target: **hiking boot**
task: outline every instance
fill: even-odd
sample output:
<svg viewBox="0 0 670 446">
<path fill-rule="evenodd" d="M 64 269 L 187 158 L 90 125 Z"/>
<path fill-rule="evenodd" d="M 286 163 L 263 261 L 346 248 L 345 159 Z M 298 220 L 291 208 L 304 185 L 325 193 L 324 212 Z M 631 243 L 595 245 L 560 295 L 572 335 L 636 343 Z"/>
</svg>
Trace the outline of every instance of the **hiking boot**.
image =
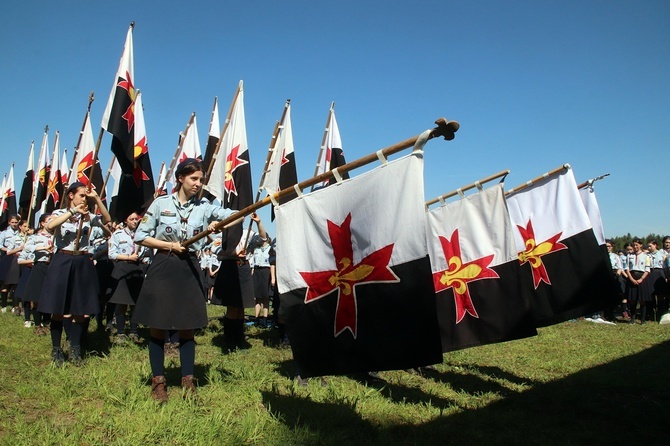
<svg viewBox="0 0 670 446">
<path fill-rule="evenodd" d="M 24 324 L 24 328 L 29 328 L 33 327 L 34 323 L 31 321 L 25 321 Z"/>
<path fill-rule="evenodd" d="M 181 378 L 181 386 L 184 399 L 195 397 L 196 395 L 196 391 L 197 379 L 192 376 L 194 375 L 188 375 Z"/>
<path fill-rule="evenodd" d="M 78 367 L 82 365 L 83 361 L 81 353 L 81 347 L 79 346 L 71 346 L 70 350 L 69 361 L 72 365 Z"/>
<path fill-rule="evenodd" d="M 63 365 L 65 361 L 65 359 L 63 351 L 60 347 L 54 347 L 53 346 L 51 355 L 52 361 L 52 362 L 55 366 L 59 367 Z"/>
<path fill-rule="evenodd" d="M 136 344 L 141 344 L 142 342 L 142 340 L 137 333 L 132 333 L 128 335 L 128 339 L 132 342 Z"/>
<path fill-rule="evenodd" d="M 155 400 L 162 404 L 168 403 L 168 396 L 166 384 L 166 380 L 164 376 L 157 376 L 152 378 L 151 393 L 151 397 Z"/>
</svg>

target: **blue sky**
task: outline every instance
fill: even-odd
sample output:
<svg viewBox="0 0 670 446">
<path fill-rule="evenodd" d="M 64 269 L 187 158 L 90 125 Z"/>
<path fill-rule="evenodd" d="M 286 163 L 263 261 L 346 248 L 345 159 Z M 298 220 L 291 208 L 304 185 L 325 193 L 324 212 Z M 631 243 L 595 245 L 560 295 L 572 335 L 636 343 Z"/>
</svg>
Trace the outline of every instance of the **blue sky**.
<svg viewBox="0 0 670 446">
<path fill-rule="evenodd" d="M 280 118 L 285 100 L 291 98 L 293 132 L 300 181 L 312 177 L 330 104 L 333 100 L 348 162 L 422 132 L 441 116 L 461 122 L 455 141 L 430 141 L 426 146 L 426 200 L 507 168 L 506 190 L 567 162 L 573 166 L 578 183 L 608 172 L 612 175 L 597 184 L 596 190 L 607 235 L 670 233 L 670 207 L 665 202 L 665 160 L 670 133 L 670 1 L 385 1 L 183 2 L 168 0 L 157 2 L 46 2 L 26 0 L 3 3 L 0 33 L 0 175 L 14 162 L 17 188 L 25 171 L 31 139 L 39 146 L 45 124 L 49 124 L 51 145 L 58 129 L 70 160 L 82 123 L 90 91 L 96 92 L 91 116 L 96 138 L 130 21 L 134 20 L 135 84 L 142 91 L 150 153 L 156 178 L 161 161 L 169 162 L 192 111 L 197 113 L 201 145 L 204 149 L 214 96 L 219 96 L 220 115 L 223 120 L 239 80 L 244 80 L 247 128 L 254 182 L 257 187 L 275 121 Z M 105 170 L 111 160 L 110 135 L 104 135 L 99 157 Z M 269 224 L 269 209 L 260 214 Z"/>
</svg>

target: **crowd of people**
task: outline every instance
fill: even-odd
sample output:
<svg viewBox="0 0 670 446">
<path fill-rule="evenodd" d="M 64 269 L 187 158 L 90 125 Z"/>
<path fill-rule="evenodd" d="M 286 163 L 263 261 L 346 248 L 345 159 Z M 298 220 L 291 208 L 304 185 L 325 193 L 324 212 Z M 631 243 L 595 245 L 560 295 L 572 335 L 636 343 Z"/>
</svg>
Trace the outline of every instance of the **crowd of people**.
<svg viewBox="0 0 670 446">
<path fill-rule="evenodd" d="M 70 185 L 64 193 L 64 206 L 50 214 L 41 215 L 34 231 L 18 215 L 10 217 L 8 228 L 0 234 L 1 311 L 24 315 L 26 328 L 34 327 L 36 335 L 51 336 L 51 360 L 57 367 L 69 362 L 79 366 L 84 359 L 82 345 L 88 331 L 91 317 L 96 317 L 98 328 L 111 331 L 114 344 L 148 344 L 148 356 L 152 374 L 151 397 L 162 404 L 168 400 L 164 363 L 166 354 L 179 354 L 184 396 L 192 396 L 196 392 L 194 335 L 196 331 L 208 325 L 207 304 L 227 307 L 222 319 L 225 347 L 230 350 L 249 348 L 244 332 L 249 319 L 260 328 L 276 327 L 283 342 L 288 344 L 280 315 L 276 311 L 279 306 L 274 260 L 274 245 L 257 214 L 250 215 L 257 229 L 238 231 L 239 242 L 230 244 L 235 238 L 215 232 L 216 223 L 229 217 L 235 212 L 199 198 L 205 170 L 199 161 L 187 158 L 175 170 L 176 185 L 174 193 L 156 198 L 142 215 L 132 211 L 118 226 L 111 218 L 97 192 L 78 182 Z M 626 252 L 615 253 L 610 239 L 606 244 L 621 304 L 620 320 L 643 324 L 648 320 L 658 321 L 668 312 L 670 257 L 670 237 L 664 237 L 662 250 L 655 240 L 645 246 L 638 238 L 626 247 Z M 615 321 L 615 307 L 606 309 L 599 317 Z M 138 329 L 140 325 L 148 327 L 149 340 L 141 340 Z M 269 313 L 271 295 L 275 312 L 271 320 Z M 255 316 L 245 317 L 245 309 L 252 309 Z M 196 237 L 207 229 L 208 237 Z M 299 385 L 305 385 L 297 370 Z M 69 348 L 64 348 L 63 333 Z"/>
<path fill-rule="evenodd" d="M 0 280 L 2 284 L 1 311 L 23 315 L 25 328 L 34 327 L 35 334 L 51 336 L 51 356 L 53 364 L 61 367 L 66 361 L 79 366 L 84 359 L 82 341 L 88 332 L 91 317 L 96 317 L 98 328 L 110 331 L 113 344 L 148 343 L 148 353 L 152 374 L 151 393 L 153 398 L 162 403 L 167 401 L 164 359 L 166 354 L 178 352 L 182 374 L 181 385 L 185 396 L 194 395 L 197 381 L 193 375 L 195 364 L 195 331 L 208 325 L 207 304 L 227 306 L 223 323 L 226 348 L 232 350 L 251 346 L 245 339 L 245 308 L 254 308 L 256 325 L 264 328 L 275 325 L 268 320 L 269 297 L 275 284 L 273 244 L 257 214 L 250 215 L 258 231 L 244 230 L 239 242 L 234 247 L 219 233 L 213 232 L 216 223 L 231 216 L 234 212 L 199 198 L 204 172 L 202 164 L 194 159 L 188 159 L 177 165 L 175 192 L 155 199 L 142 216 L 134 211 L 118 225 L 114 222 L 96 192 L 78 181 L 66 188 L 64 208 L 39 216 L 37 228 L 31 231 L 27 222 L 17 215 L 10 218 L 8 228 L 0 233 Z M 138 330 L 139 325 L 148 327 L 149 340 L 141 340 Z M 208 237 L 195 237 L 206 229 L 211 231 Z M 63 332 L 69 348 L 64 348 Z"/>
<path fill-rule="evenodd" d="M 626 244 L 625 251 L 614 252 L 612 240 L 606 241 L 612 272 L 617 284 L 616 290 L 620 297 L 621 305 L 621 316 L 631 324 L 644 324 L 649 320 L 660 322 L 664 315 L 668 313 L 670 293 L 670 236 L 665 236 L 662 241 L 664 247 L 661 249 L 657 240 L 651 240 L 646 246 L 640 238 L 634 238 L 632 243 Z M 606 309 L 604 316 L 606 320 L 614 321 L 614 308 Z"/>
</svg>

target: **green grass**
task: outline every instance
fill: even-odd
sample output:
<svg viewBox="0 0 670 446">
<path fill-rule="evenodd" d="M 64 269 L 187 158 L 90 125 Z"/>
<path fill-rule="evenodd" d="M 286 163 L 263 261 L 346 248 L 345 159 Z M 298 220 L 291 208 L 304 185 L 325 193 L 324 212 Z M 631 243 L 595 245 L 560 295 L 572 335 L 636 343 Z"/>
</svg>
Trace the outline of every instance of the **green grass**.
<svg viewBox="0 0 670 446">
<path fill-rule="evenodd" d="M 50 340 L 22 327 L 22 318 L 0 313 L 0 444 L 180 445 L 243 444 L 255 445 L 472 444 L 503 445 L 670 444 L 664 436 L 670 416 L 670 326 L 621 324 L 612 326 L 577 321 L 541 329 L 538 337 L 444 354 L 444 362 L 420 376 L 401 371 L 382 372 L 383 382 L 363 384 L 347 377 L 329 377 L 326 388 L 313 379 L 306 390 L 294 384 L 291 350 L 275 348 L 275 332 L 248 328 L 250 351 L 223 353 L 220 323 L 216 319 L 196 337 L 196 375 L 199 380 L 198 401 L 184 401 L 178 388 L 180 376 L 178 357 L 165 360 L 171 401 L 161 408 L 150 399 L 150 372 L 146 346 L 113 346 L 92 322 L 89 344 L 98 350 L 89 353 L 84 366 L 56 368 L 50 364 Z M 219 316 L 222 309 L 210 307 L 210 316 Z"/>
</svg>

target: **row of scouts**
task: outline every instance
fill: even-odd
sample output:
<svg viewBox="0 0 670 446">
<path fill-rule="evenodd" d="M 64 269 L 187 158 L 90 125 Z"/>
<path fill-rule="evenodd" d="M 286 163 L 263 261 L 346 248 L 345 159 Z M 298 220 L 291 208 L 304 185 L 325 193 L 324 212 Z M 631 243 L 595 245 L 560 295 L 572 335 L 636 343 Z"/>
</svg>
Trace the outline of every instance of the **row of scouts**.
<svg viewBox="0 0 670 446">
<path fill-rule="evenodd" d="M 92 261 L 104 251 L 101 234 L 111 217 L 96 192 L 79 183 L 70 184 L 65 194 L 66 206 L 40 218 L 35 234 L 28 236 L 27 224 L 12 216 L 9 228 L 1 234 L 0 279 L 3 283 L 2 306 L 4 311 L 9 298 L 17 310 L 19 297 L 25 302 L 24 311 L 33 315 L 36 331 L 46 324 L 41 315 L 50 315 L 49 333 L 52 341 L 51 361 L 60 366 L 66 360 L 62 345 L 64 325 L 69 337 L 70 348 L 67 360 L 76 365 L 82 362 L 82 338 L 88 330 L 89 315 L 102 315 L 100 296 L 110 295 L 109 303 L 116 305 L 117 332 L 123 335 L 127 308 L 131 309 L 130 336 L 136 335 L 138 323 L 149 327 L 149 360 L 152 372 L 151 395 L 156 400 L 163 403 L 168 399 L 164 369 L 165 345 L 171 334 L 177 334 L 182 375 L 181 386 L 185 395 L 193 395 L 197 381 L 193 376 L 195 361 L 194 331 L 208 325 L 206 290 L 208 283 L 217 302 L 228 307 L 223 321 L 225 338 L 229 348 L 243 348 L 247 346 L 244 336 L 244 309 L 258 305 L 258 313 L 267 315 L 268 285 L 270 281 L 269 238 L 257 214 L 251 217 L 259 229 L 250 240 L 244 237 L 237 246 L 227 249 L 218 237 L 211 245 L 212 251 L 218 255 L 214 281 L 204 280 L 198 255 L 208 241 L 202 238 L 185 247 L 181 244 L 206 229 L 212 230 L 217 222 L 230 216 L 235 212 L 198 198 L 203 182 L 204 168 L 198 160 L 188 159 L 179 164 L 175 172 L 176 186 L 172 194 L 156 198 L 140 220 L 136 212 L 127 217 L 122 228 L 115 231 L 107 242 L 107 257 L 112 261 Z M 247 246 L 252 246 L 254 274 L 245 255 Z M 89 205 L 98 207 L 99 215 L 90 212 Z M 112 321 L 107 312 L 107 323 Z"/>
<path fill-rule="evenodd" d="M 643 325 L 649 316 L 654 315 L 653 319 L 657 321 L 668 312 L 670 293 L 670 235 L 663 238 L 663 249 L 659 248 L 659 243 L 655 240 L 650 241 L 646 247 L 641 239 L 635 238 L 632 243 L 625 245 L 625 253 L 614 253 L 612 240 L 605 241 L 610 260 L 612 271 L 618 283 L 618 291 L 622 298 L 623 318 L 630 318 L 630 324 L 635 324 L 637 318 Z"/>
</svg>

